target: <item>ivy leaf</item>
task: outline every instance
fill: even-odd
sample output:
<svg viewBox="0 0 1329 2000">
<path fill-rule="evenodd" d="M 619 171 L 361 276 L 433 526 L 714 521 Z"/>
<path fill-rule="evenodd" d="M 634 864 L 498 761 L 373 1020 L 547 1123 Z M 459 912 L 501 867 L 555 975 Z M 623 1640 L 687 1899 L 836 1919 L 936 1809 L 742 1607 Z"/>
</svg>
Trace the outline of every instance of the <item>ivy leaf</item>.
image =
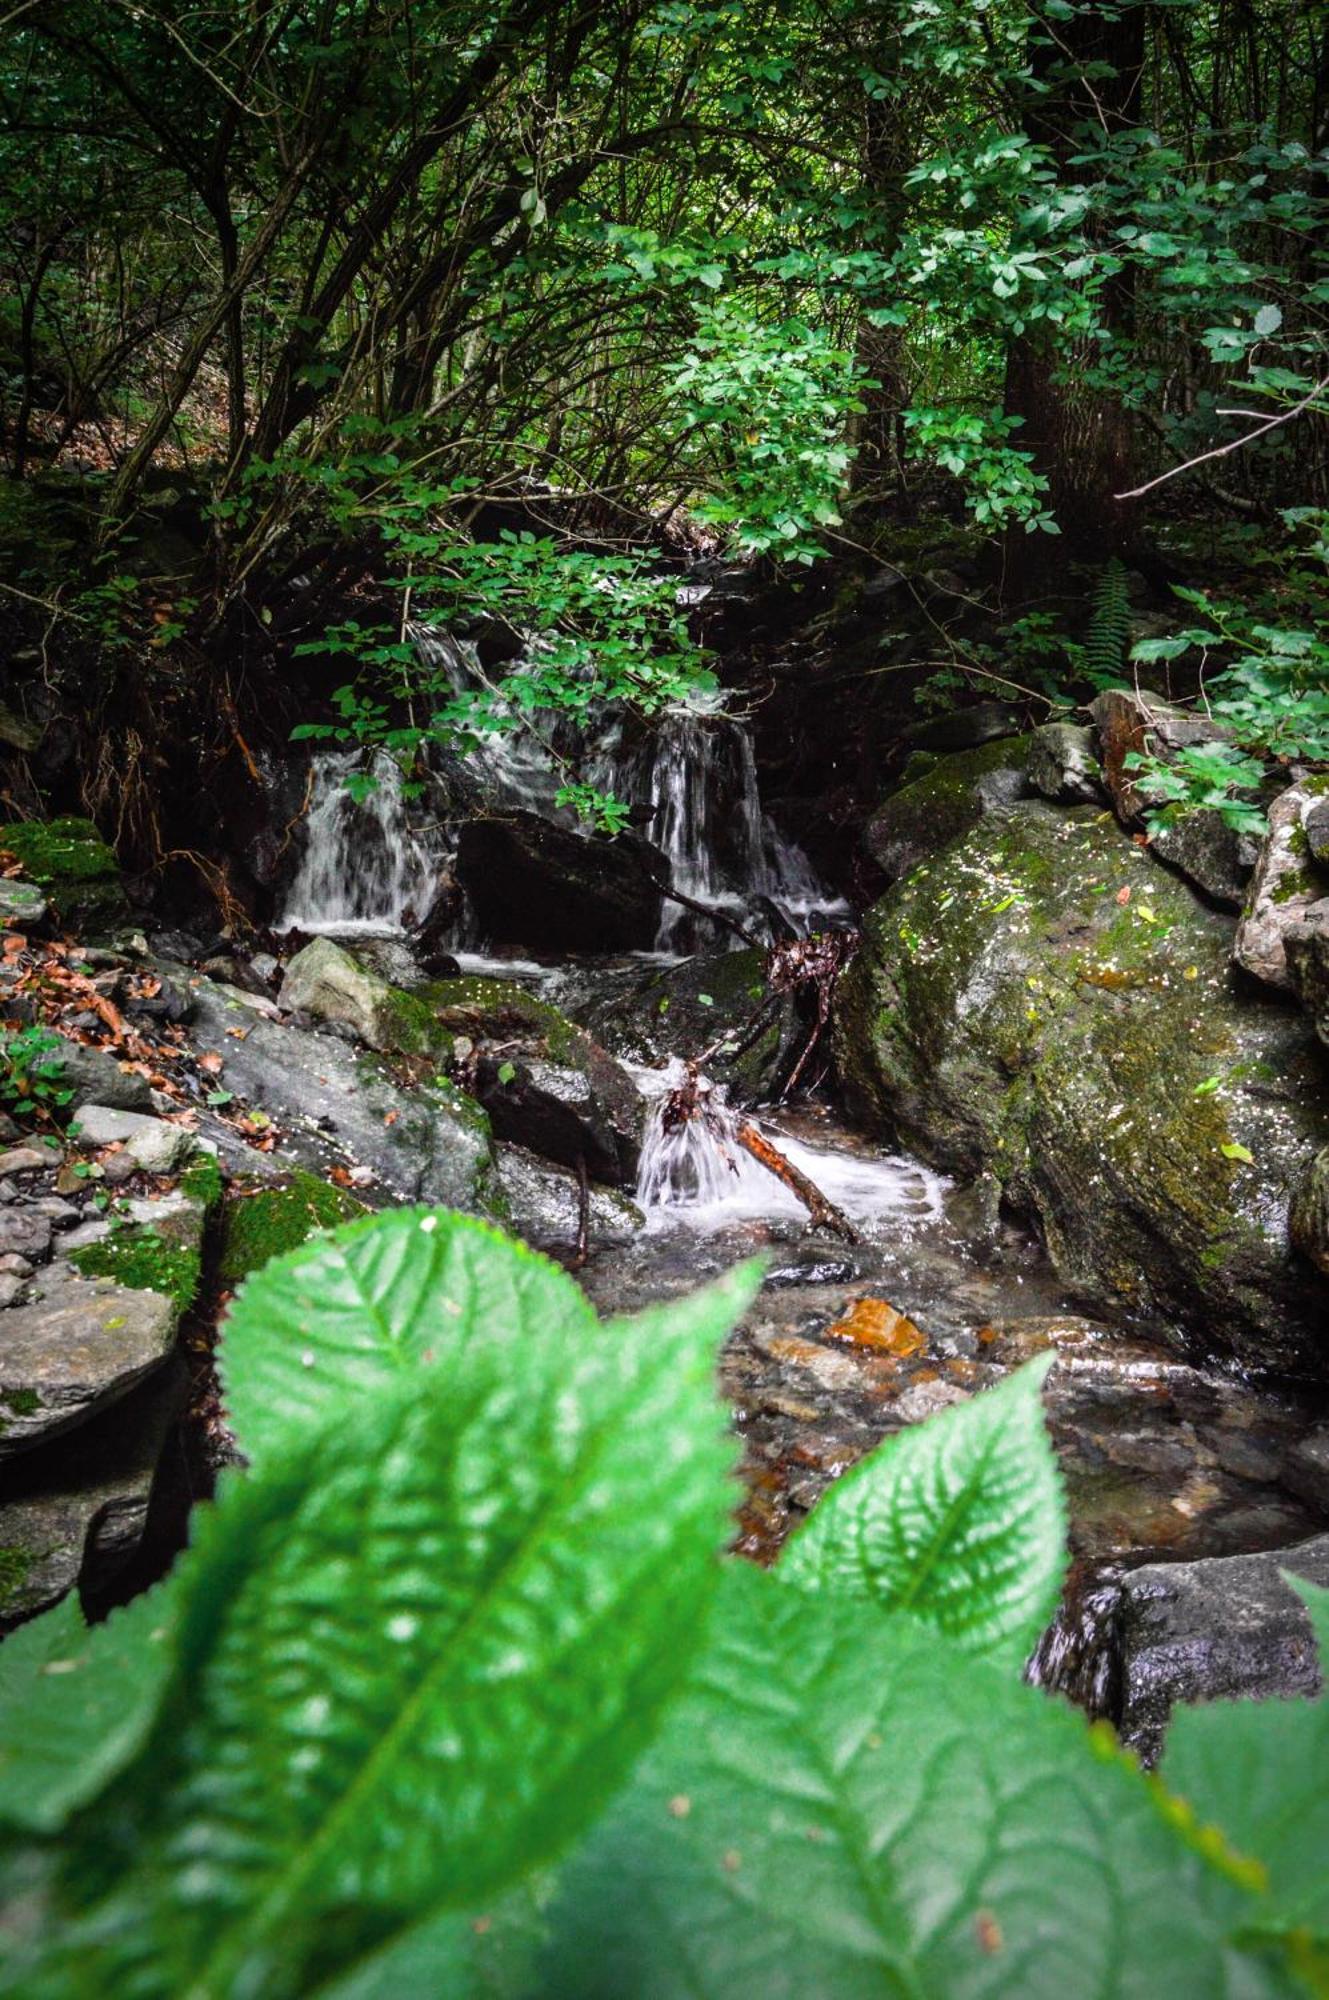
<svg viewBox="0 0 1329 2000">
<path fill-rule="evenodd" d="M 178 1670 L 151 1740 L 110 1799 L 81 1818 L 63 1882 L 72 1920 L 39 1973 L 83 1992 L 261 1994 L 268 2000 L 313 1990 L 431 1910 L 468 1909 L 553 1853 L 592 1819 L 642 1750 L 697 1641 L 719 1569 L 712 1559 L 726 1535 L 732 1455 L 713 1378 L 719 1343 L 759 1281 L 752 1269 L 597 1339 L 566 1318 L 523 1342 L 470 1340 L 445 1368 L 421 1370 L 335 1411 L 326 1424 L 231 1480 L 198 1531 L 181 1612 Z"/>
<path fill-rule="evenodd" d="M 1053 1358 L 1031 1362 L 992 1389 L 889 1438 L 831 1487 L 785 1550 L 777 1574 L 807 1589 L 870 1601 L 886 1612 L 905 1611 L 941 1629 L 968 1651 L 983 1654 L 1019 1670 L 1055 1609 L 1065 1568 L 1066 1513 L 1060 1477 L 1043 1419 L 1040 1392 Z"/>
<path fill-rule="evenodd" d="M 1293 1991 L 1279 1970 L 1239 1953 L 1228 1941 L 1256 1903 L 1234 1858 L 1190 1844 L 1136 1766 L 1065 1704 L 964 1653 L 906 1616 L 884 1622 L 867 1606 L 792 1592 L 771 1576 L 734 1564 L 713 1617 L 713 1639 L 690 1690 L 602 1827 L 563 1871 L 540 2000 L 733 2000 L 739 1995 L 968 2000 L 1109 2000 L 1166 1993 L 1174 2000 L 1249 2000 Z"/>
<path fill-rule="evenodd" d="M 337 1404 L 364 1396 L 396 1377 L 428 1365 L 450 1367 L 473 1340 L 512 1345 L 570 1329 L 593 1333 L 597 1319 L 583 1293 L 559 1267 L 479 1220 L 441 1209 L 406 1208 L 353 1223 L 269 1262 L 241 1287 L 225 1325 L 218 1363 L 225 1403 L 238 1439 L 251 1459 L 259 1459 L 285 1435 L 317 1423 Z"/>
<path fill-rule="evenodd" d="M 85 1622 L 75 1593 L 10 1635 L 0 1649 L 0 1820 L 29 1832 L 52 1833 L 62 1827 L 74 1810 L 96 1796 L 140 1748 L 151 1727 L 169 1671 L 178 1586 L 173 1579 L 148 1592 L 93 1627 Z"/>
<path fill-rule="evenodd" d="M 1253 1922 L 1270 1933 L 1304 1930 L 1329 1940 L 1329 1699 L 1321 1698 L 1217 1702 L 1177 1709 L 1172 1718 L 1161 1768 L 1162 1780 L 1204 1825 L 1216 1824 L 1228 1840 L 1268 1872 L 1268 1896 Z M 1310 1612 L 1322 1663 L 1329 1657 L 1329 1592 L 1284 1571 L 1284 1580 L 1302 1596 Z"/>
</svg>

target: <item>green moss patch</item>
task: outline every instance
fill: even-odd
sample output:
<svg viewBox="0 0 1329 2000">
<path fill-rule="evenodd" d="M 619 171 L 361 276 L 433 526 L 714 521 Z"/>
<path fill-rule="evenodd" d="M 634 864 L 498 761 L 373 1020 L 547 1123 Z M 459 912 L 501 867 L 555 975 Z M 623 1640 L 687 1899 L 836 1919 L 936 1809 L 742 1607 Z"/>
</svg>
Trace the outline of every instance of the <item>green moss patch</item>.
<svg viewBox="0 0 1329 2000">
<path fill-rule="evenodd" d="M 0 847 L 18 856 L 29 878 L 43 887 L 54 887 L 67 882 L 84 882 L 111 879 L 120 873 L 116 857 L 90 820 L 72 816 L 48 821 L 11 822 L 0 826 Z"/>
<path fill-rule="evenodd" d="M 300 1246 L 316 1230 L 333 1227 L 367 1213 L 366 1206 L 349 1193 L 304 1171 L 295 1171 L 286 1185 L 261 1189 L 233 1200 L 227 1212 L 219 1275 L 225 1286 L 233 1287 L 276 1256 Z"/>
<path fill-rule="evenodd" d="M 7 1610 L 14 1599 L 21 1591 L 33 1567 L 35 1558 L 32 1552 L 16 1546 L 5 1545 L 0 1547 L 0 1612 Z"/>
<path fill-rule="evenodd" d="M 170 1299 L 178 1315 L 186 1311 L 197 1293 L 202 1261 L 198 1249 L 166 1240 L 154 1229 L 146 1225 L 130 1224 L 120 1226 L 103 1240 L 70 1253 L 71 1262 L 86 1276 L 108 1277 L 130 1290 L 152 1290 Z"/>
</svg>

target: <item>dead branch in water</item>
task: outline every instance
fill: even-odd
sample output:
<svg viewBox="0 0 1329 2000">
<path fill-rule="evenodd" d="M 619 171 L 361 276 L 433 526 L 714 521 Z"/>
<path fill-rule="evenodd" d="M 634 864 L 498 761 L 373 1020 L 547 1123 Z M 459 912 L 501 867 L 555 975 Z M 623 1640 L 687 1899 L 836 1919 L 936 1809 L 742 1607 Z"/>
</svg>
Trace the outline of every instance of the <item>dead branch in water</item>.
<svg viewBox="0 0 1329 2000">
<path fill-rule="evenodd" d="M 813 1225 L 837 1236 L 849 1243 L 857 1244 L 863 1241 L 861 1234 L 843 1213 L 768 1139 L 748 1120 L 739 1123 L 735 1136 L 738 1144 L 785 1185 L 808 1210 Z"/>
</svg>

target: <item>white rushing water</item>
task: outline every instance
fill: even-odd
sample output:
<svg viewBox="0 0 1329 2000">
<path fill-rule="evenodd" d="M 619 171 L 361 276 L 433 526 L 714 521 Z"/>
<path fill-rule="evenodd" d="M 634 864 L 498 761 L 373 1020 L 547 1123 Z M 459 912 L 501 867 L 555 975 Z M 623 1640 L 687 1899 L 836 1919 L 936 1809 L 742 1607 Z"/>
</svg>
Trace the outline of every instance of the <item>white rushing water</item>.
<svg viewBox="0 0 1329 2000">
<path fill-rule="evenodd" d="M 666 1114 L 669 1097 L 686 1078 L 686 1066 L 677 1058 L 660 1070 L 629 1066 L 639 1087 L 654 1100 L 643 1144 L 635 1198 L 646 1216 L 648 1229 L 661 1230 L 682 1225 L 705 1232 L 730 1227 L 742 1220 L 808 1219 L 796 1196 L 736 1142 L 739 1117 L 728 1103 L 724 1088 L 702 1077 L 697 1080 L 704 1114 L 673 1124 Z M 905 1156 L 875 1156 L 811 1146 L 755 1117 L 752 1121 L 825 1196 L 866 1233 L 888 1222 L 897 1233 L 940 1218 L 948 1181 Z"/>
<path fill-rule="evenodd" d="M 376 787 L 358 804 L 346 787 L 347 777 L 367 767 L 360 752 L 331 752 L 314 758 L 302 857 L 279 920 L 278 928 L 340 933 L 400 931 L 426 913 L 447 848 L 440 830 L 423 830 L 408 811 L 399 764 L 386 752 L 376 753 L 367 763 Z"/>
<path fill-rule="evenodd" d="M 762 899 L 775 903 L 797 931 L 848 908 L 825 895 L 803 851 L 782 837 L 762 810 L 751 734 L 745 722 L 724 712 L 717 698 L 701 697 L 691 709 L 666 716 L 654 729 L 627 730 L 619 720 L 601 717 L 584 724 L 541 716 L 537 727 L 487 732 L 469 752 L 439 752 L 437 763 L 490 803 L 559 816 L 554 799 L 570 768 L 634 809 L 634 822 L 668 857 L 675 886 L 698 902 L 763 925 Z M 397 931 L 426 916 L 441 873 L 455 853 L 455 839 L 404 798 L 400 769 L 387 752 L 374 753 L 367 766 L 359 753 L 339 751 L 316 756 L 301 862 L 286 898 L 280 926 L 315 932 Z M 474 647 L 434 628 L 415 627 L 411 636 L 431 669 L 461 697 L 487 684 Z M 671 955 L 732 936 L 676 903 L 665 903 L 656 949 Z M 346 789 L 347 775 L 367 767 L 376 786 L 359 805 Z M 458 949 L 475 943 L 464 919 L 452 939 Z"/>
</svg>

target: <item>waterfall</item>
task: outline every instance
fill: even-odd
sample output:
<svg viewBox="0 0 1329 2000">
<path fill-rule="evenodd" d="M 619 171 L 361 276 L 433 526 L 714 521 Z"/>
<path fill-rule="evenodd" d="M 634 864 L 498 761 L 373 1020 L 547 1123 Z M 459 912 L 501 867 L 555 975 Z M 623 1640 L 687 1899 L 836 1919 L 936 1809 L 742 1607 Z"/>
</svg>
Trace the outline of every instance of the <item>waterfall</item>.
<svg viewBox="0 0 1329 2000">
<path fill-rule="evenodd" d="M 358 803 L 347 788 L 347 777 L 365 768 L 361 752 L 323 752 L 314 758 L 303 851 L 278 927 L 309 932 L 398 931 L 426 913 L 446 851 L 440 835 L 423 832 L 412 822 L 398 762 L 386 752 L 375 753 L 367 766 L 375 787 Z"/>
<path fill-rule="evenodd" d="M 745 722 L 723 711 L 718 697 L 702 697 L 644 734 L 603 713 L 586 718 L 541 716 L 536 731 L 524 726 L 519 703 L 495 707 L 496 729 L 480 733 L 470 750 L 443 748 L 433 752 L 433 768 L 458 800 L 563 817 L 554 800 L 570 769 L 634 809 L 634 823 L 667 856 L 675 886 L 698 902 L 765 927 L 760 899 L 775 902 L 798 930 L 848 907 L 825 896 L 803 851 L 781 837 L 762 811 L 751 733 Z M 401 769 L 386 752 L 374 752 L 368 767 L 377 783 L 358 805 L 345 787 L 348 775 L 365 768 L 363 753 L 339 751 L 316 756 L 303 853 L 279 922 L 308 931 L 398 930 L 427 912 L 440 871 L 455 852 L 455 836 L 439 826 L 423 832 L 402 793 Z M 433 675 L 461 699 L 488 685 L 474 646 L 432 626 L 412 626 L 410 636 Z M 656 948 L 671 954 L 730 941 L 731 933 L 677 904 L 665 903 Z M 463 923 L 455 944 L 467 942 Z"/>
</svg>

